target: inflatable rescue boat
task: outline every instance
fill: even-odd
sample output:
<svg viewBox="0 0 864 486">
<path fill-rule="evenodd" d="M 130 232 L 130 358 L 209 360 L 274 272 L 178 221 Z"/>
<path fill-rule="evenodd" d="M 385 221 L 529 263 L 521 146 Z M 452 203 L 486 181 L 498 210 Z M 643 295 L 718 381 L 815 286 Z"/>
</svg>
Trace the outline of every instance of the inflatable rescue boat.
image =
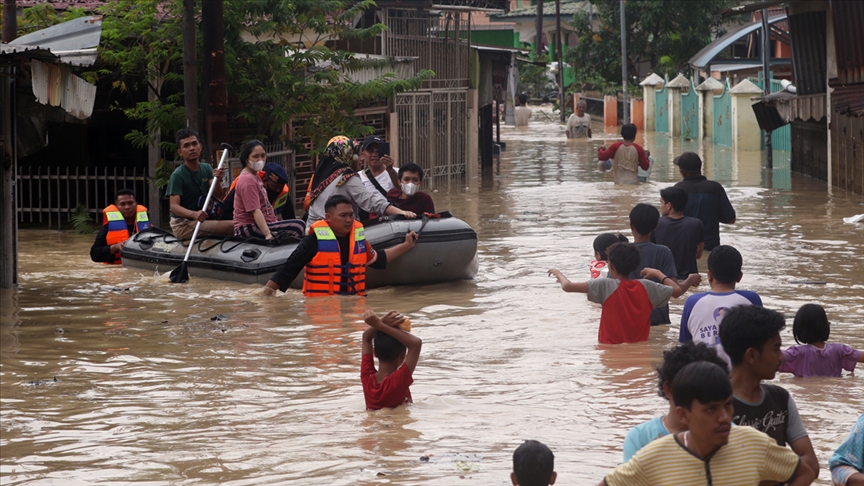
<svg viewBox="0 0 864 486">
<path fill-rule="evenodd" d="M 387 286 L 435 283 L 475 278 L 477 270 L 477 234 L 468 224 L 455 217 L 428 218 L 414 247 L 382 270 L 367 268 L 366 284 L 368 288 Z M 232 281 L 250 284 L 265 284 L 293 252 L 300 240 L 294 238 L 276 243 L 258 239 L 244 239 L 233 237 L 199 237 L 194 244 L 187 266 L 190 276 Z M 128 240 L 121 253 L 123 266 L 165 273 L 182 264 L 189 242 L 179 240 L 170 233 L 158 228 L 152 227 L 135 235 Z M 420 230 L 424 222 L 420 218 L 412 220 L 400 219 L 364 222 L 365 236 L 375 250 L 383 250 L 403 242 L 407 233 Z M 293 289 L 302 287 L 303 272 L 292 283 Z"/>
</svg>

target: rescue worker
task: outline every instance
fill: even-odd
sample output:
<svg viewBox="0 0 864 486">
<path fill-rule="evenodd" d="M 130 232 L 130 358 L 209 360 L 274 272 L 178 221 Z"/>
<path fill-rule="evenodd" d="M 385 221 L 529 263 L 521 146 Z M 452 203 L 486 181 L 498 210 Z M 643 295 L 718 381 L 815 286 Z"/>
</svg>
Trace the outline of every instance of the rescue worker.
<svg viewBox="0 0 864 486">
<path fill-rule="evenodd" d="M 355 220 L 353 204 L 345 195 L 333 195 L 325 202 L 325 218 L 312 224 L 310 234 L 302 239 L 288 259 L 266 284 L 264 290 L 264 295 L 273 295 L 276 290 L 286 291 L 294 279 L 305 268 L 303 290 L 304 296 L 347 295 L 365 296 L 365 276 L 367 267 L 382 269 L 386 267 L 387 262 L 396 259 L 414 246 L 417 236 L 413 231 L 406 234 L 405 241 L 378 253 L 365 241 L 363 225 Z"/>
<path fill-rule="evenodd" d="M 128 189 L 122 189 L 117 192 L 114 204 L 110 205 L 103 210 L 103 224 L 90 251 L 91 259 L 95 262 L 101 262 L 107 264 L 121 264 L 121 250 L 132 234 L 145 230 L 151 226 L 146 207 L 136 203 L 134 192 Z"/>
<path fill-rule="evenodd" d="M 290 198 L 288 185 L 289 179 L 286 171 L 279 164 L 272 162 L 268 162 L 265 166 L 264 171 L 259 171 L 257 176 L 261 177 L 268 195 L 268 199 L 272 206 L 276 215 L 282 220 L 287 220 L 296 219 L 294 205 Z M 232 220 L 234 211 L 235 188 L 237 179 L 235 177 L 223 202 L 224 210 L 222 220 Z"/>
</svg>

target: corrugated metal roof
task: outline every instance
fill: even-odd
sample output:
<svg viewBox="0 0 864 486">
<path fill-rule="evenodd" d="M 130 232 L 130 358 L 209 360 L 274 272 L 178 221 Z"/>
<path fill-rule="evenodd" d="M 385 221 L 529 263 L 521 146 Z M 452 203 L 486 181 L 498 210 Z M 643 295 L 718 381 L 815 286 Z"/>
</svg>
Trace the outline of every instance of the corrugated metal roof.
<svg viewBox="0 0 864 486">
<path fill-rule="evenodd" d="M 732 30 L 722 37 L 716 40 L 701 50 L 688 61 L 693 68 L 702 69 L 711 64 L 715 57 L 716 57 L 728 47 L 741 38 L 746 36 L 761 28 L 761 21 L 746 24 Z M 768 24 L 774 24 L 786 20 L 786 14 L 768 18 Z"/>
<path fill-rule="evenodd" d="M 35 60 L 31 60 L 32 90 L 38 102 L 43 104 L 62 107 L 65 111 L 79 119 L 89 118 L 92 112 L 96 94 L 96 87 L 70 72 L 68 68 L 55 64 L 50 64 Z"/>
<path fill-rule="evenodd" d="M 84 67 L 91 66 L 97 58 L 97 49 L 101 35 L 102 16 L 90 16 L 71 20 L 32 33 L 18 38 L 7 44 L 3 44 L 0 50 L 3 54 L 10 55 L 26 53 L 30 57 L 41 58 L 47 60 L 57 60 L 61 63 Z"/>
<path fill-rule="evenodd" d="M 843 86 L 835 88 L 831 95 L 832 106 L 835 111 L 841 114 L 859 117 L 864 116 L 864 84 L 858 84 L 854 85 Z"/>
<path fill-rule="evenodd" d="M 797 119 L 806 121 L 811 119 L 815 121 L 819 121 L 825 117 L 826 93 L 821 93 L 805 95 L 798 95 L 790 93 L 786 91 L 780 91 L 769 95 L 753 98 L 764 101 L 768 105 L 776 107 L 778 113 L 785 122 L 790 122 Z"/>
<path fill-rule="evenodd" d="M 789 16 L 790 32 L 792 43 L 793 80 L 800 94 L 826 93 L 826 11 L 814 11 Z"/>
<path fill-rule="evenodd" d="M 831 7 L 833 12 L 834 38 L 837 57 L 838 79 L 840 83 L 864 83 L 864 2 L 856 1 L 841 1 L 831 0 Z"/>
</svg>

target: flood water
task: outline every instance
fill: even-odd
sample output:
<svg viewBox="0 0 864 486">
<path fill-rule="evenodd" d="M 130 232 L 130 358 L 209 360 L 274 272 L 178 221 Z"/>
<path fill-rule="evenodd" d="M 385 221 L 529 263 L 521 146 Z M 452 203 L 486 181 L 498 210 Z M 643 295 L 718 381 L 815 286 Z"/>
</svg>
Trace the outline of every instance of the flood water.
<svg viewBox="0 0 864 486">
<path fill-rule="evenodd" d="M 664 135 L 647 134 L 645 142 L 656 161 L 651 183 L 616 188 L 609 176 L 596 171 L 596 148 L 619 137 L 611 132 L 591 141 L 565 141 L 562 128 L 537 110 L 530 128 L 501 128 L 507 148 L 493 171 L 458 188 L 433 194 L 437 206 L 469 222 L 478 232 L 480 270 L 476 281 L 372 290 L 368 298 L 304 298 L 296 290 L 272 299 L 258 296 L 258 287 L 196 278 L 185 284 L 172 284 L 163 276 L 91 263 L 87 254 L 93 237 L 33 229 L 20 232 L 20 287 L 2 294 L 2 359 L 0 363 L 0 481 L 4 484 L 388 484 L 509 484 L 512 452 L 525 439 L 538 439 L 553 448 L 560 484 L 595 484 L 621 460 L 621 443 L 629 427 L 665 412 L 668 404 L 657 395 L 653 363 L 676 341 L 683 298 L 672 302 L 672 325 L 653 328 L 648 343 L 611 346 L 597 345 L 600 310 L 581 294 L 565 294 L 545 270 L 556 266 L 573 280 L 587 279 L 593 237 L 608 230 L 629 233 L 628 210 L 639 201 L 659 205 L 659 189 L 679 180 L 670 159 L 685 148 L 702 152 L 708 177 L 723 182 L 739 216 L 737 224 L 721 228 L 722 243 L 735 245 L 745 257 L 741 288 L 758 291 L 766 305 L 790 316 L 805 302 L 820 302 L 829 313 L 832 340 L 864 349 L 864 224 L 843 224 L 842 217 L 864 212 L 860 197 L 844 193 L 829 195 L 824 184 L 788 171 L 788 154 L 779 154 L 774 173 L 762 171 L 760 155 L 672 140 Z M 363 306 L 406 313 L 424 344 L 412 391 L 416 403 L 396 410 L 366 412 L 359 376 Z M 864 409 L 864 368 L 852 377 L 799 379 L 785 374 L 775 380 L 793 394 L 822 466 L 818 484 L 830 484 L 827 461 Z M 789 318 L 783 344 L 793 343 Z"/>
</svg>

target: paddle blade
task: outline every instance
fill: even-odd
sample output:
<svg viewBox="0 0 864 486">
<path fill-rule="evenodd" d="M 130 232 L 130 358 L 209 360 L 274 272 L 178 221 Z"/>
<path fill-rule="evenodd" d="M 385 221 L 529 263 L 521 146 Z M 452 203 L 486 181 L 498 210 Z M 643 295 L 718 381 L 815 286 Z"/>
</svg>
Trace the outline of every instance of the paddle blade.
<svg viewBox="0 0 864 486">
<path fill-rule="evenodd" d="M 170 274 L 169 279 L 171 283 L 184 283 L 188 282 L 189 278 L 187 265 L 187 261 L 183 261 L 180 266 L 176 267 Z"/>
</svg>

